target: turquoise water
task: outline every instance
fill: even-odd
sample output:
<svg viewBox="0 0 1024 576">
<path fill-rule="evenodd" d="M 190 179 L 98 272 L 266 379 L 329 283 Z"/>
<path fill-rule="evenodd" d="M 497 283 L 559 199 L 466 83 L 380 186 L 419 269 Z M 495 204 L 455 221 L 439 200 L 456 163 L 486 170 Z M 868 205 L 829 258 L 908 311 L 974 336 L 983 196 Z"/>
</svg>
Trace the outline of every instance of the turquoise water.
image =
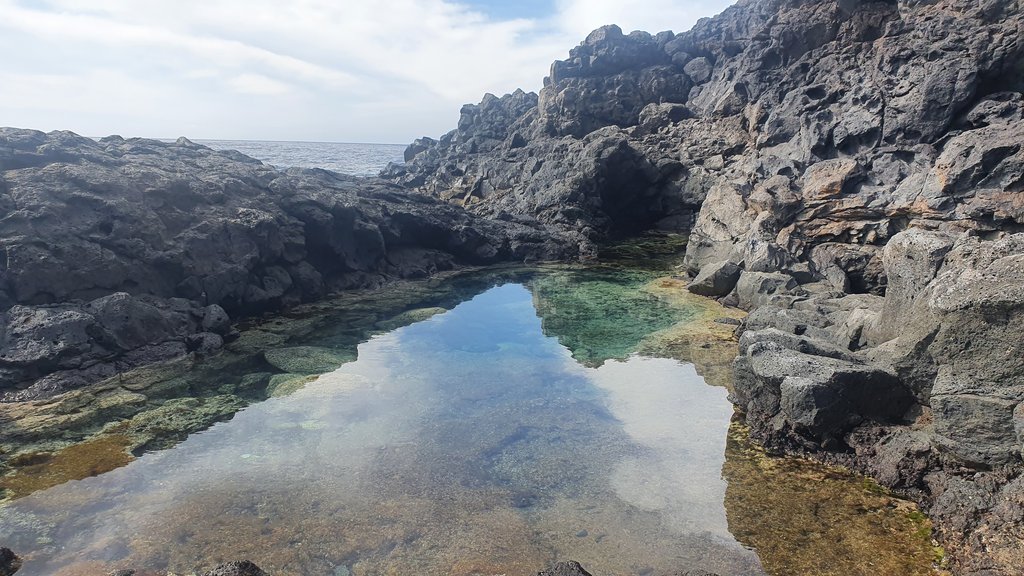
<svg viewBox="0 0 1024 576">
<path fill-rule="evenodd" d="M 601 301 L 598 297 L 559 302 L 534 283 L 497 286 L 426 320 L 373 337 L 358 346 L 357 359 L 299 385 L 290 394 L 257 403 L 172 448 L 147 454 L 117 470 L 33 493 L 0 509 L 0 540 L 27 559 L 22 575 L 102 573 L 120 567 L 185 573 L 231 559 L 248 558 L 275 574 L 532 574 L 556 560 L 576 559 L 596 574 L 658 574 L 698 568 L 730 575 L 763 574 L 757 555 L 737 542 L 728 531 L 722 473 L 731 408 L 723 388 L 708 386 L 690 363 L 628 355 L 628 347 L 597 354 L 593 326 L 561 338 L 588 352 L 578 361 L 536 314 L 541 308 L 549 320 Z M 329 343 L 333 335 L 321 329 L 304 346 Z"/>
</svg>

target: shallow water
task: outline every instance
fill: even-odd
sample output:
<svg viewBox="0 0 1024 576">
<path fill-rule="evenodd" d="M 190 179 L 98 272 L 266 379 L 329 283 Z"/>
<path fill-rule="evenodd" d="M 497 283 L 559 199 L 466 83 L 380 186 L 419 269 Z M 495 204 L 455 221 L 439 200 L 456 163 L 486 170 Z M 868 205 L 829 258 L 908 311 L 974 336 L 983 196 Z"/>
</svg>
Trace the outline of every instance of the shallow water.
<svg viewBox="0 0 1024 576">
<path fill-rule="evenodd" d="M 70 447 L 90 456 L 125 444 L 142 457 L 88 462 L 67 456 L 77 480 L 10 484 L 17 499 L 0 508 L 0 541 L 27 559 L 22 574 L 102 574 L 119 567 L 186 573 L 244 557 L 275 574 L 531 574 L 557 560 L 576 559 L 596 574 L 665 574 L 699 568 L 727 575 L 775 574 L 872 573 L 869 562 L 889 556 L 900 559 L 901 574 L 927 574 L 930 563 L 926 534 L 890 499 L 842 472 L 827 471 L 828 493 L 814 492 L 823 482 L 819 466 L 810 476 L 780 469 L 729 434 L 732 411 L 725 386 L 709 386 L 698 372 L 718 374 L 732 353 L 709 354 L 714 326 L 708 318 L 709 301 L 687 296 L 678 283 L 650 271 L 596 268 L 493 272 L 395 288 L 314 306 L 252 327 L 221 357 L 161 376 L 143 387 L 129 376 L 119 386 L 146 394 L 154 406 L 107 430 L 99 439 Z M 180 431 L 203 428 L 202 411 L 223 421 L 198 434 Z M 836 505 L 820 506 L 823 493 Z"/>
</svg>

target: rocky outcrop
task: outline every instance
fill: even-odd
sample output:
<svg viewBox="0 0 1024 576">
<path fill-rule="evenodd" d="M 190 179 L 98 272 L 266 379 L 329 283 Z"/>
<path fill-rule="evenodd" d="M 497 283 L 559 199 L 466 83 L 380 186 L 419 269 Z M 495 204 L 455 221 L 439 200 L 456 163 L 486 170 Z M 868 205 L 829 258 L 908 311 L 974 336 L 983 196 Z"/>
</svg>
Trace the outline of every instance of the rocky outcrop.
<svg viewBox="0 0 1024 576">
<path fill-rule="evenodd" d="M 38 398 L 95 381 L 140 364 L 188 352 L 211 352 L 231 336 L 230 319 L 309 301 L 335 290 L 377 286 L 389 279 L 419 277 L 457 266 L 574 257 L 578 247 L 532 221 L 484 220 L 458 208 L 375 179 L 358 179 L 320 170 L 293 169 L 282 172 L 235 152 L 217 152 L 182 139 L 174 143 L 112 137 L 96 141 L 69 133 L 0 129 L 0 396 L 7 400 Z"/>
<path fill-rule="evenodd" d="M 967 0 L 742 0 L 716 18 L 703 20 L 686 33 L 624 33 L 614 25 L 599 29 L 553 66 L 535 105 L 519 111 L 524 95 L 484 100 L 491 107 L 502 101 L 502 114 L 464 115 L 458 129 L 383 173 L 393 181 L 465 206 L 474 213 L 511 219 L 532 218 L 569 231 L 584 247 L 608 237 L 657 227 L 689 234 L 685 265 L 691 290 L 752 311 L 743 331 L 734 397 L 759 440 L 780 449 L 808 451 L 864 468 L 890 485 L 917 495 L 935 513 L 958 570 L 967 573 L 1012 574 L 1024 572 L 1018 544 L 1024 519 L 1007 511 L 1005 502 L 1019 502 L 1024 394 L 1020 381 L 1021 234 L 1024 230 L 1024 73 L 1024 14 L 1020 1 L 982 2 Z M 481 131 L 495 135 L 487 148 L 468 144 Z"/>
<path fill-rule="evenodd" d="M 925 503 L 963 573 L 1013 574 L 1024 570 L 1023 519 L 1004 510 L 1024 503 L 1020 487 L 1024 441 L 1021 413 L 1024 405 L 1024 340 L 1020 332 L 1024 316 L 1024 234 L 1008 234 L 992 239 L 911 229 L 895 236 L 884 249 L 884 272 L 890 280 L 885 298 L 863 295 L 840 295 L 814 286 L 798 287 L 789 298 L 764 303 L 748 319 L 741 341 L 733 399 L 742 409 L 755 437 L 773 447 L 814 451 L 862 469 L 892 487 L 912 493 Z"/>
</svg>

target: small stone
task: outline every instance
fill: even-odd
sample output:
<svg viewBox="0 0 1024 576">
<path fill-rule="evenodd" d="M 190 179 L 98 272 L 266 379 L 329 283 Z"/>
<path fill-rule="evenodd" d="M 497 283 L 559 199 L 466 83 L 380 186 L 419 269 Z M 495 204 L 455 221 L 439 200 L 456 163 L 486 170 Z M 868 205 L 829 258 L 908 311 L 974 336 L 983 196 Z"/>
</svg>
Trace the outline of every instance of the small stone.
<svg viewBox="0 0 1024 576">
<path fill-rule="evenodd" d="M 577 538 L 584 538 L 588 536 L 589 534 L 588 530 L 584 529 L 579 531 L 575 534 Z"/>
<path fill-rule="evenodd" d="M 22 560 L 8 548 L 0 548 L 0 576 L 11 576 L 17 572 L 22 566 Z"/>
</svg>

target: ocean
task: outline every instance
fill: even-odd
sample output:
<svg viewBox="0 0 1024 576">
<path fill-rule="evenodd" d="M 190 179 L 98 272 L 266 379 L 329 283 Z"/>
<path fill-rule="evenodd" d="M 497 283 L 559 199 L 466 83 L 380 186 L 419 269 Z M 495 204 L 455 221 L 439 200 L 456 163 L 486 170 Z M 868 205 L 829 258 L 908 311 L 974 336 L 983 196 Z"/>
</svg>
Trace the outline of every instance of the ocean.
<svg viewBox="0 0 1024 576">
<path fill-rule="evenodd" d="M 402 163 L 405 144 L 375 144 L 353 143 L 228 140 L 194 140 L 196 142 L 217 150 L 235 150 L 281 169 L 292 167 L 321 168 L 341 173 L 359 176 L 375 176 L 390 162 Z"/>
</svg>

